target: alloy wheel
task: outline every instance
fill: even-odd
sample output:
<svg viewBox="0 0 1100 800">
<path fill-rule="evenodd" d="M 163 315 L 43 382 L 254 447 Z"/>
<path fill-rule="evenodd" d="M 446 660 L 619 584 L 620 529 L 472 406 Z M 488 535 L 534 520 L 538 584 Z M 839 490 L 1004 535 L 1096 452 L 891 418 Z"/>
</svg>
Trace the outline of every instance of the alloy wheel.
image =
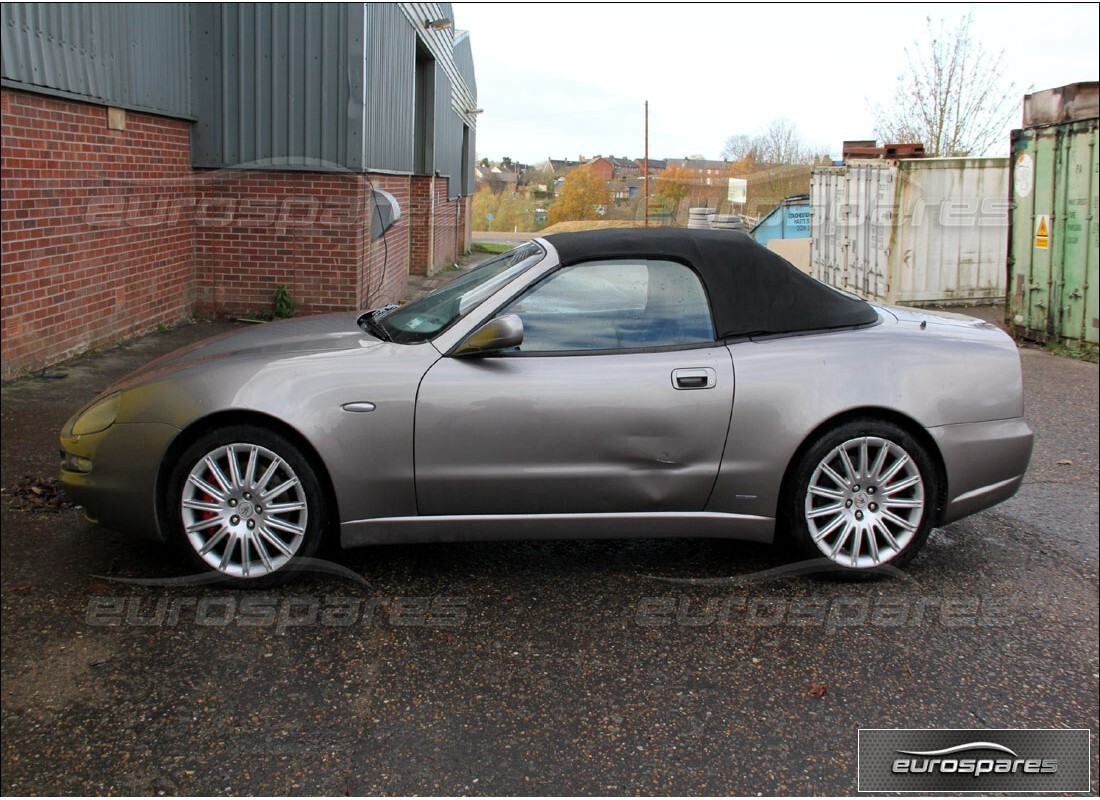
<svg viewBox="0 0 1100 800">
<path fill-rule="evenodd" d="M 306 533 L 309 513 L 307 494 L 301 480 L 287 461 L 270 449 L 251 443 L 233 443 L 216 447 L 197 461 L 186 478 L 180 502 L 180 511 L 186 538 L 200 559 L 217 572 L 233 578 L 259 578 L 274 573 L 286 566 L 301 548 Z"/>
<path fill-rule="evenodd" d="M 825 556 L 838 565 L 859 569 L 872 568 L 888 562 L 904 551 L 918 533 L 926 507 L 925 481 L 913 456 L 897 443 L 881 437 L 863 436 L 847 440 L 830 450 L 814 469 L 807 488 L 804 506 L 805 519 L 811 539 Z"/>
</svg>

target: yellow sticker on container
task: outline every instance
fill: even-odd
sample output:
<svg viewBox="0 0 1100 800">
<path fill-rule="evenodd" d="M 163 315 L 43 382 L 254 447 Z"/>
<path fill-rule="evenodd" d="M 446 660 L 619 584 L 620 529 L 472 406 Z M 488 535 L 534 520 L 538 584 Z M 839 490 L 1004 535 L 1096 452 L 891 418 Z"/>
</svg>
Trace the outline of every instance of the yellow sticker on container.
<svg viewBox="0 0 1100 800">
<path fill-rule="evenodd" d="M 1034 245 L 1036 249 L 1049 249 L 1050 235 L 1049 215 L 1038 215 L 1035 233 L 1035 243 Z"/>
</svg>

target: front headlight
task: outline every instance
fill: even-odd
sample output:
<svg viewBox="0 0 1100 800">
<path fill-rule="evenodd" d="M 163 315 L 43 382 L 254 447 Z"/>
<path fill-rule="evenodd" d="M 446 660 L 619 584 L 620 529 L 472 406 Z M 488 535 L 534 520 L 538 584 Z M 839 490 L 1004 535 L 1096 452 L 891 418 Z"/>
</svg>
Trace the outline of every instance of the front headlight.
<svg viewBox="0 0 1100 800">
<path fill-rule="evenodd" d="M 119 406 L 120 394 L 114 393 L 93 405 L 77 417 L 72 426 L 73 435 L 80 436 L 100 432 L 111 426 L 116 420 Z"/>
</svg>

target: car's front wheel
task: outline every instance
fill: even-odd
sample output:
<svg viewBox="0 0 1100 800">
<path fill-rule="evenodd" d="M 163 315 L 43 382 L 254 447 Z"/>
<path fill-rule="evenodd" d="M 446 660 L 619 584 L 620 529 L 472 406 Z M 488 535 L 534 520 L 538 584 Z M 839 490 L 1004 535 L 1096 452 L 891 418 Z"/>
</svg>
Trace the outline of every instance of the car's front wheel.
<svg viewBox="0 0 1100 800">
<path fill-rule="evenodd" d="M 291 441 L 272 431 L 252 425 L 227 427 L 199 437 L 181 455 L 172 474 L 165 511 L 171 534 L 195 566 L 202 572 L 218 574 L 225 583 L 243 587 L 268 586 L 285 581 L 297 571 L 303 561 L 316 551 L 324 526 L 323 496 L 309 461 Z"/>
<path fill-rule="evenodd" d="M 899 426 L 886 421 L 864 420 L 844 423 L 823 436 L 804 453 L 793 475 L 793 492 L 787 497 L 787 525 L 803 557 L 828 559 L 841 572 L 861 572 L 886 565 L 901 566 L 916 555 L 930 532 L 938 499 L 938 478 L 933 462 L 921 443 Z"/>
</svg>

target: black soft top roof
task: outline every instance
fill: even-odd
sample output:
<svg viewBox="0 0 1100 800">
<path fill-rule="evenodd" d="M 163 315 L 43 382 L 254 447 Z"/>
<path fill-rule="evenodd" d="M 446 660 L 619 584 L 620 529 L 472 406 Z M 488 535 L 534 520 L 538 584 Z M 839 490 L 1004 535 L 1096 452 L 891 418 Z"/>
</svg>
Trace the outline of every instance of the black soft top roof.
<svg viewBox="0 0 1100 800">
<path fill-rule="evenodd" d="M 549 235 L 543 238 L 557 250 L 563 266 L 594 260 L 633 258 L 649 258 L 676 261 L 693 267 L 703 281 L 711 304 L 718 338 L 762 334 L 785 333 L 859 326 L 876 322 L 879 316 L 870 305 L 861 299 L 839 292 L 807 275 L 742 232 L 659 228 L 621 228 Z"/>
</svg>

